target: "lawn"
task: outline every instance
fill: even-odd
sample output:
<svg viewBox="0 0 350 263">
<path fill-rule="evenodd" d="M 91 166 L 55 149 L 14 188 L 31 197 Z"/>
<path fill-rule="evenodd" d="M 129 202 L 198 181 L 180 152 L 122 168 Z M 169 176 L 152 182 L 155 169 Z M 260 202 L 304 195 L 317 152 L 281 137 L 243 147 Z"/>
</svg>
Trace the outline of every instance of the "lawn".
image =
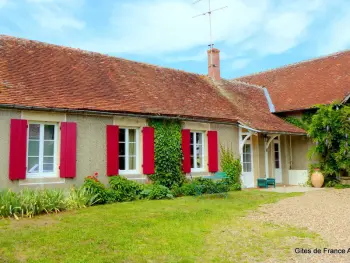
<svg viewBox="0 0 350 263">
<path fill-rule="evenodd" d="M 271 257 L 281 260 L 288 258 L 295 247 L 316 247 L 321 240 L 319 236 L 304 230 L 252 221 L 244 217 L 248 211 L 257 209 L 260 205 L 277 201 L 297 194 L 282 194 L 254 191 L 243 191 L 241 192 L 231 192 L 227 199 L 217 196 L 208 196 L 200 198 L 190 197 L 178 198 L 174 200 L 150 201 L 140 201 L 92 207 L 72 212 L 67 212 L 55 215 L 45 215 L 33 219 L 7 220 L 0 220 L 0 262 L 228 262 L 263 261 Z"/>
</svg>

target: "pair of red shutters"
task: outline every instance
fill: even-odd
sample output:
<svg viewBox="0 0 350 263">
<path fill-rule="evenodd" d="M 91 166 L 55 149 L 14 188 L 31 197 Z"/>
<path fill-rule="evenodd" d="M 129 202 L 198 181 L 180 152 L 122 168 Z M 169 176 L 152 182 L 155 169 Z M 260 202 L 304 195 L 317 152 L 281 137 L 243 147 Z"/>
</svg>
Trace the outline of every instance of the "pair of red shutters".
<svg viewBox="0 0 350 263">
<path fill-rule="evenodd" d="M 28 121 L 24 120 L 12 119 L 10 131 L 10 146 L 9 177 L 10 180 L 20 180 L 26 178 L 26 168 L 27 138 Z M 77 127 L 76 123 L 70 122 L 62 122 L 60 128 L 61 134 L 60 157 L 60 178 L 74 178 L 76 175 L 76 149 Z M 119 126 L 107 125 L 106 133 L 107 137 L 107 176 L 117 175 L 119 171 Z M 154 174 L 155 170 L 154 159 L 154 128 L 150 127 L 145 127 L 142 129 L 143 135 L 143 174 Z M 218 171 L 218 139 L 216 131 L 208 131 L 208 160 L 209 172 L 214 172 Z M 188 174 L 191 170 L 190 155 L 190 130 L 182 130 L 183 171 Z"/>
<path fill-rule="evenodd" d="M 9 180 L 20 180 L 26 178 L 27 135 L 28 125 L 28 120 L 11 119 L 10 130 L 10 137 Z M 77 130 L 76 123 L 68 122 L 62 122 L 60 128 L 61 135 L 60 156 L 60 178 L 74 178 L 76 175 L 76 132 Z"/>
</svg>

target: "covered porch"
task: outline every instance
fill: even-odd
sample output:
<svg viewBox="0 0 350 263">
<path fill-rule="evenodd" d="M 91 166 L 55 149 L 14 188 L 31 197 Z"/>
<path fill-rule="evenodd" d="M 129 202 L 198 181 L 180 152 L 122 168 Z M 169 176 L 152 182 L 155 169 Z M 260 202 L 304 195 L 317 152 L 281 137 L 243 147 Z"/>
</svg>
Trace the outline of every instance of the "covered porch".
<svg viewBox="0 0 350 263">
<path fill-rule="evenodd" d="M 308 170 L 309 162 L 307 157 L 307 153 L 312 144 L 311 140 L 304 134 L 272 133 L 257 130 L 241 125 L 239 132 L 239 151 L 243 170 L 242 173 L 242 182 L 243 188 L 252 188 L 257 187 L 257 178 L 274 178 L 277 186 L 300 186 L 306 184 L 308 177 Z"/>
</svg>

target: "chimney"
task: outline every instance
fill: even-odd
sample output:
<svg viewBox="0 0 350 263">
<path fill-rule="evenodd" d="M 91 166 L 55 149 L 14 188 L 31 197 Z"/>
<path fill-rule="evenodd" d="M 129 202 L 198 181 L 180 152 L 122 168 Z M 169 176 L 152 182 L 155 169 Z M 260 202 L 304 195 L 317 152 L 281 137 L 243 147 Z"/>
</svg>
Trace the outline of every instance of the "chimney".
<svg viewBox="0 0 350 263">
<path fill-rule="evenodd" d="M 220 80 L 220 50 L 216 49 L 217 48 L 212 48 L 207 51 L 208 53 L 208 75 L 215 80 Z"/>
</svg>

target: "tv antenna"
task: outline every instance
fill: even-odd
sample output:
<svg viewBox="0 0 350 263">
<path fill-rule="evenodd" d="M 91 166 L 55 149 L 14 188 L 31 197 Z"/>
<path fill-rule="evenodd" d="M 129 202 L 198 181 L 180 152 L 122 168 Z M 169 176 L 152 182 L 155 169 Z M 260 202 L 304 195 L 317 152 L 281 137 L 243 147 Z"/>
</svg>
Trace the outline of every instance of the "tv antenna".
<svg viewBox="0 0 350 263">
<path fill-rule="evenodd" d="M 192 17 L 192 18 L 196 18 L 201 16 L 205 16 L 208 15 L 209 19 L 209 26 L 210 40 L 210 44 L 208 45 L 210 49 L 210 65 L 211 67 L 215 67 L 215 65 L 213 65 L 213 57 L 212 53 L 214 44 L 213 43 L 212 38 L 213 40 L 212 33 L 212 19 L 211 17 L 212 13 L 223 9 L 228 8 L 228 6 L 226 6 L 212 10 L 211 7 L 211 0 L 206 0 L 208 1 L 209 9 L 208 11 Z M 196 4 L 204 0 L 198 0 L 192 3 L 195 4 Z"/>
</svg>

